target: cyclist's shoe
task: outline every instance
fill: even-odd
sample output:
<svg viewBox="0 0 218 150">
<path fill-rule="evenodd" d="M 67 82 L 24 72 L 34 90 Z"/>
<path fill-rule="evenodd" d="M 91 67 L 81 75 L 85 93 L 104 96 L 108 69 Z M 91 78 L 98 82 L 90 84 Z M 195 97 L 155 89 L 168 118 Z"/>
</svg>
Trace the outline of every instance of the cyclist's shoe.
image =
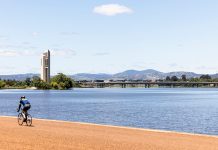
<svg viewBox="0 0 218 150">
<path fill-rule="evenodd" d="M 24 117 L 23 122 L 26 122 L 28 120 L 25 118 Z"/>
</svg>

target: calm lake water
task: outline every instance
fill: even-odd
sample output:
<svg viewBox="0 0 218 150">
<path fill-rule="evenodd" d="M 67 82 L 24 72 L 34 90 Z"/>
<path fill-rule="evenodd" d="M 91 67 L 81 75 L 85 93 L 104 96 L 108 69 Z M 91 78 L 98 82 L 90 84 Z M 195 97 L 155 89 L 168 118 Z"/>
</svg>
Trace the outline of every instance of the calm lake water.
<svg viewBox="0 0 218 150">
<path fill-rule="evenodd" d="M 52 119 L 74 121 L 114 125 L 135 127 L 155 129 L 170 130 L 195 133 L 209 134 L 218 135 L 218 89 L 214 88 L 201 88 L 195 89 L 189 88 L 185 89 L 179 88 L 160 88 L 152 89 L 138 88 L 124 89 L 114 88 L 112 89 L 77 89 L 66 91 L 45 91 L 23 90 L 0 90 L 0 115 L 6 115 L 15 116 L 17 115 L 16 108 L 17 108 L 20 96 L 25 95 L 30 101 L 32 105 L 31 111 L 29 112 L 33 117 L 38 118 Z"/>
</svg>

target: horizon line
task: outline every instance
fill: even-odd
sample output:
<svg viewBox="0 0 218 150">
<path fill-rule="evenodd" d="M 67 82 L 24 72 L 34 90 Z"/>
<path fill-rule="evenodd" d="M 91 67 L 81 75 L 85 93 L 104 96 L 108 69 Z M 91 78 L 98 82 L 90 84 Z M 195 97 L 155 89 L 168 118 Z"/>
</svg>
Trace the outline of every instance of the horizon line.
<svg viewBox="0 0 218 150">
<path fill-rule="evenodd" d="M 138 72 L 143 71 L 151 70 L 156 71 L 162 73 L 167 73 L 180 72 L 191 73 L 200 74 L 204 74 L 204 75 L 206 74 L 211 75 L 218 74 L 218 72 L 216 73 L 198 73 L 191 71 L 180 71 L 182 70 L 178 71 L 173 71 L 163 72 L 158 70 L 152 69 L 139 70 L 133 69 L 129 69 L 115 73 L 107 73 L 101 72 L 97 73 L 83 72 L 76 73 L 72 74 L 66 74 L 62 72 L 58 72 L 61 73 L 62 73 L 66 75 L 70 75 L 83 74 L 103 74 L 112 75 L 125 72 L 128 71 L 140 71 Z M 5 74 L 0 74 L 1 76 L 12 75 L 21 75 L 32 74 L 36 74 L 40 75 L 40 73 L 29 72 L 27 73 L 21 73 Z M 52 76 L 57 75 L 58 73 L 54 74 L 50 75 Z"/>
</svg>

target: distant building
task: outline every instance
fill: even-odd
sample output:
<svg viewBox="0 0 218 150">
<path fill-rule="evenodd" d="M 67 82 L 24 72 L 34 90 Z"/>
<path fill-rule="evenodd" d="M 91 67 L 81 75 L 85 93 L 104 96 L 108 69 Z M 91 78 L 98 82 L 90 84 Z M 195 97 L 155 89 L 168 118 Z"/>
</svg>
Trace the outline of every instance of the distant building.
<svg viewBox="0 0 218 150">
<path fill-rule="evenodd" d="M 41 80 L 43 80 L 45 82 L 49 83 L 50 81 L 50 52 L 48 49 L 48 51 L 43 53 L 41 60 Z"/>
</svg>

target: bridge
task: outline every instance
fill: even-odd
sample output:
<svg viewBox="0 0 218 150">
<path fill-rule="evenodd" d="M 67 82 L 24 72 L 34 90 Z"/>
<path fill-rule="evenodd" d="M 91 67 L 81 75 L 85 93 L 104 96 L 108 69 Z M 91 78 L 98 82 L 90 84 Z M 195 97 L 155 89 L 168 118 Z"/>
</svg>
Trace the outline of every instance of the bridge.
<svg viewBox="0 0 218 150">
<path fill-rule="evenodd" d="M 78 83 L 83 87 L 97 88 L 114 87 L 119 87 L 123 88 L 132 87 L 140 87 L 149 88 L 153 86 L 154 87 L 218 87 L 218 82 L 185 82 L 186 81 L 180 82 L 168 82 L 162 81 L 164 82 L 84 82 Z"/>
</svg>

